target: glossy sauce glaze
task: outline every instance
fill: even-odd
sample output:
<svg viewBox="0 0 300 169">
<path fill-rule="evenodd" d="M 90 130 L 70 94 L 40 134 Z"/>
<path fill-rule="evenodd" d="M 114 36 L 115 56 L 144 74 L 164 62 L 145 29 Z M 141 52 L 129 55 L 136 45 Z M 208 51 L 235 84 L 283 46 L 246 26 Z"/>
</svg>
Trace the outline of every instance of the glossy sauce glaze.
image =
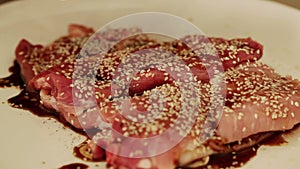
<svg viewBox="0 0 300 169">
<path fill-rule="evenodd" d="M 13 66 L 9 68 L 11 75 L 7 77 L 0 79 L 0 88 L 9 87 L 17 87 L 22 90 L 19 95 L 13 97 L 8 99 L 8 103 L 13 107 L 22 109 L 27 110 L 40 117 L 49 117 L 54 118 L 65 126 L 78 133 L 87 137 L 86 133 L 89 133 L 90 137 L 92 132 L 96 134 L 97 130 L 86 131 L 75 128 L 68 123 L 56 112 L 48 109 L 43 106 L 40 102 L 39 94 L 35 92 L 30 92 L 26 91 L 26 86 L 23 82 L 22 78 L 20 74 L 20 67 L 15 61 Z M 267 139 L 266 139 L 259 144 L 244 149 L 240 151 L 224 154 L 212 155 L 209 162 L 207 166 L 199 168 L 197 169 L 207 169 L 205 168 L 216 169 L 230 167 L 240 167 L 252 158 L 257 153 L 257 149 L 262 145 L 280 145 L 286 142 L 281 134 L 283 132 L 276 132 L 276 133 Z M 85 161 L 105 161 L 105 153 L 103 149 L 104 156 L 101 158 L 94 159 L 91 154 L 87 145 L 87 142 L 83 142 L 83 143 L 75 147 L 74 148 L 74 156 L 81 159 Z M 61 167 L 58 169 L 85 169 L 89 167 L 85 164 L 77 163 L 72 163 Z"/>
<path fill-rule="evenodd" d="M 257 154 L 257 150 L 259 146 L 260 145 L 255 145 L 255 146 L 247 148 L 238 152 L 234 152 L 226 154 L 219 154 L 210 156 L 210 159 L 208 164 L 206 165 L 208 166 L 197 168 L 198 169 L 218 169 L 222 168 L 239 167 L 243 166 L 244 164 Z"/>
<path fill-rule="evenodd" d="M 236 152 L 234 152 L 223 154 L 219 154 L 211 155 L 208 163 L 206 166 L 198 168 L 196 169 L 216 169 L 225 168 L 223 169 L 234 167 L 241 167 L 245 164 L 252 158 L 256 155 L 258 150 L 260 146 L 264 145 L 271 146 L 278 146 L 287 143 L 287 142 L 282 136 L 282 132 L 274 132 L 272 135 L 264 139 L 260 142 L 259 143 L 249 147 L 243 149 Z"/>
<path fill-rule="evenodd" d="M 61 167 L 58 169 L 88 169 L 88 165 L 87 165 L 80 163 L 71 163 L 73 164 L 68 164 Z"/>
<path fill-rule="evenodd" d="M 84 142 L 73 148 L 73 155 L 76 157 L 85 161 L 95 162 L 99 162 L 101 161 L 105 162 L 105 150 L 104 150 L 101 148 L 99 148 L 97 153 L 98 155 L 96 159 L 94 155 L 93 155 L 91 150 L 88 145 L 88 141 L 84 141 Z"/>
<path fill-rule="evenodd" d="M 1 78 L 0 81 L 0 86 L 1 88 L 8 87 L 18 87 L 22 89 L 25 87 L 24 83 L 20 75 L 20 71 L 21 71 L 19 66 L 17 62 L 15 61 L 14 60 L 14 65 L 9 68 L 9 72 L 12 74 L 4 78 Z"/>
<path fill-rule="evenodd" d="M 40 102 L 40 98 L 38 93 L 34 92 L 29 92 L 26 90 L 26 86 L 24 83 L 20 73 L 20 68 L 16 61 L 15 61 L 13 66 L 9 67 L 9 72 L 11 72 L 11 75 L 0 79 L 0 86 L 1 88 L 10 87 L 16 87 L 21 89 L 21 92 L 17 95 L 13 97 L 8 99 L 8 101 L 9 105 L 15 108 L 18 108 L 29 111 L 34 114 L 40 117 L 49 117 L 54 118 L 65 126 L 69 128 L 79 134 L 86 136 L 86 131 L 81 130 L 76 128 L 71 125 L 65 120 L 59 114 L 52 110 L 50 110 L 44 107 Z M 84 164 L 78 163 L 73 163 L 71 164 L 65 165 L 59 168 L 60 169 L 84 169 L 88 168 L 88 166 Z M 78 145 L 77 147 L 74 147 L 74 155 L 79 158 L 83 160 L 87 161 L 88 157 L 87 158 L 87 153 L 80 153 L 84 151 L 79 151 Z M 95 129 L 90 131 L 88 131 L 89 135 L 91 133 L 96 133 Z M 98 161 L 96 160 L 88 160 L 91 161 Z"/>
<path fill-rule="evenodd" d="M 36 92 L 28 92 L 20 74 L 20 68 L 19 66 L 15 61 L 13 66 L 9 68 L 11 75 L 7 77 L 3 78 L 0 79 L 0 87 L 4 88 L 5 87 L 17 87 L 21 89 L 21 91 L 18 95 L 8 99 L 8 103 L 13 107 L 15 108 L 19 108 L 30 111 L 32 113 L 40 117 L 49 117 L 54 118 L 65 126 L 80 134 L 85 135 L 86 135 L 86 132 L 82 130 L 76 128 L 71 125 L 61 116 L 56 112 L 52 110 L 50 110 L 44 107 L 40 102 L 40 98 L 38 93 Z M 89 131 L 89 133 L 96 132 L 94 131 Z"/>
</svg>

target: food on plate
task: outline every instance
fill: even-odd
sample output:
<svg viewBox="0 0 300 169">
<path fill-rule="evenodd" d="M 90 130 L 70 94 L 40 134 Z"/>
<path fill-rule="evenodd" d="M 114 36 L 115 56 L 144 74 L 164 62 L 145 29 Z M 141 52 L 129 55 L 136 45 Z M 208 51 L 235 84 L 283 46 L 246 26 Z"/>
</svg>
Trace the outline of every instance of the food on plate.
<svg viewBox="0 0 300 169">
<path fill-rule="evenodd" d="M 25 40 L 21 41 L 16 50 L 16 57 L 21 69 L 22 74 L 29 90 L 39 91 L 43 105 L 62 114 L 65 119 L 77 128 L 89 128 L 97 126 L 97 123 L 90 121 L 96 119 L 94 113 L 84 113 L 83 116 L 88 116 L 92 115 L 93 117 L 87 117 L 86 125 L 79 124 L 77 115 L 76 115 L 73 102 L 72 92 L 74 64 L 76 61 L 76 66 L 84 65 L 84 61 L 76 60 L 76 56 L 90 35 L 92 29 L 81 26 L 71 25 L 69 29 L 69 35 L 58 39 L 51 44 L 45 47 L 38 45 L 33 45 Z M 182 53 L 182 60 L 189 66 L 191 70 L 198 79 L 205 80 L 209 78 L 205 67 L 198 57 L 187 52 L 182 42 L 159 43 L 144 37 L 136 37 L 134 40 L 130 39 L 116 46 L 117 50 L 109 53 L 104 56 L 100 64 L 98 71 L 96 84 L 90 84 L 95 88 L 97 96 L 97 102 L 100 103 L 110 97 L 110 81 L 115 70 L 123 59 L 129 56 L 135 51 L 148 49 L 163 49 L 178 54 Z M 262 55 L 262 46 L 251 39 L 242 39 L 226 40 L 219 38 L 209 38 L 209 41 L 200 36 L 189 36 L 182 40 L 187 44 L 191 41 L 196 40 L 200 41 L 199 46 L 200 50 L 202 45 L 213 43 L 211 50 L 215 47 L 222 62 L 225 70 L 233 66 L 248 60 L 258 60 Z M 172 79 L 165 76 L 165 72 L 150 67 L 148 73 L 137 73 L 135 80 L 131 81 L 130 93 L 140 93 L 147 90 L 166 83 L 170 83 Z M 83 111 L 91 108 L 86 102 L 76 105 Z M 88 98 L 88 91 L 83 91 L 82 87 L 77 91 L 79 97 L 86 95 Z M 115 37 L 113 34 L 118 31 L 109 30 L 107 33 L 112 35 L 106 37 Z M 208 58 L 214 55 L 214 51 L 209 51 L 212 53 L 205 54 Z M 131 31 L 136 31 L 136 29 L 130 30 L 123 30 L 124 35 Z M 89 64 L 87 69 L 92 69 L 94 65 Z M 106 39 L 117 41 L 119 39 L 110 39 Z M 76 31 L 76 36 L 72 34 Z M 232 49 L 228 49 L 231 45 Z M 96 112 L 96 116 L 100 113 Z"/>
<path fill-rule="evenodd" d="M 261 140 L 271 135 L 273 131 L 287 130 L 292 128 L 295 124 L 299 123 L 300 115 L 295 113 L 299 109 L 298 104 L 300 97 L 299 80 L 294 80 L 290 77 L 283 77 L 274 72 L 274 70 L 268 66 L 259 62 L 247 62 L 225 71 L 226 85 L 226 100 L 223 113 L 213 137 L 203 144 L 199 138 L 201 136 L 198 131 L 202 130 L 203 119 L 196 120 L 195 124 L 187 137 L 175 147 L 169 151 L 158 156 L 147 158 L 131 158 L 118 156 L 113 153 L 106 153 L 106 157 L 109 164 L 116 168 L 120 166 L 127 168 L 133 168 L 145 163 L 148 164 L 147 168 L 175 168 L 175 166 L 186 166 L 205 165 L 208 161 L 210 155 L 215 154 L 235 152 L 258 143 Z M 162 133 L 169 129 L 167 125 L 171 123 L 172 117 L 165 120 L 159 119 L 159 123 L 152 123 L 146 126 L 135 123 L 124 118 L 120 118 L 113 127 L 119 132 L 126 133 L 131 137 L 138 136 L 142 136 L 148 133 L 147 127 L 155 127 L 155 131 L 148 129 L 153 133 Z M 209 96 L 210 85 L 206 83 L 201 84 L 201 110 L 198 114 L 205 114 L 210 108 L 209 100 L 204 99 Z M 152 89 L 161 91 L 170 90 L 174 93 L 165 96 L 170 98 L 170 108 L 175 101 L 176 105 L 181 105 L 178 97 L 179 89 L 172 89 L 172 85 L 168 84 Z M 105 146 L 112 146 L 120 151 L 127 151 L 129 157 L 132 149 L 121 145 L 127 145 L 126 138 L 122 138 L 121 142 L 110 143 Z M 144 93 L 144 95 L 134 97 L 133 105 L 144 105 L 149 106 L 143 100 L 150 100 L 138 97 L 148 97 L 149 93 Z M 105 137 L 98 133 L 93 140 L 97 143 L 105 141 Z M 158 147 L 162 147 L 164 143 L 168 143 L 169 137 L 160 137 Z M 91 142 L 91 147 L 95 149 L 94 142 Z M 138 146 L 138 142 L 132 144 Z M 238 141 L 244 140 L 243 143 Z"/>
<path fill-rule="evenodd" d="M 71 24 L 69 28 L 69 34 L 56 40 L 47 46 L 33 45 L 26 40 L 21 40 L 16 49 L 16 61 L 20 67 L 21 75 L 26 85 L 25 91 L 29 97 L 34 97 L 44 109 L 52 110 L 76 129 L 87 131 L 96 128 L 96 132 L 87 133 L 92 139 L 81 145 L 86 149 L 87 158 L 96 160 L 106 158 L 107 166 L 111 168 L 155 168 L 172 169 L 178 167 L 208 167 L 211 163 L 210 158 L 215 156 L 240 152 L 253 147 L 262 141 L 273 136 L 276 131 L 283 131 L 291 129 L 300 121 L 299 107 L 300 101 L 300 81 L 289 76 L 282 76 L 269 66 L 259 61 L 263 54 L 263 46 L 250 38 L 243 38 L 227 40 L 222 38 L 206 37 L 202 35 L 189 35 L 178 40 L 160 41 L 148 35 L 143 34 L 141 29 L 133 28 L 108 29 L 100 34 L 103 43 L 99 46 L 114 44 L 106 53 L 80 53 L 85 49 L 90 37 L 98 33 L 92 29 L 81 25 Z M 169 141 L 177 138 L 181 138 L 176 144 L 165 152 L 149 156 L 154 151 L 168 147 Z M 143 142 L 135 141 L 129 138 L 146 138 L 155 136 L 160 136 L 153 142 Z M 133 145 L 139 150 L 139 157 L 135 156 L 132 147 L 127 145 Z M 213 84 L 214 80 L 220 83 L 216 86 Z M 181 109 L 186 106 L 191 109 Z M 114 152 L 123 152 L 121 155 Z M 135 35 L 124 39 L 129 35 Z M 163 100 L 158 96 L 163 96 Z M 111 128 L 107 129 L 108 124 Z"/>
</svg>

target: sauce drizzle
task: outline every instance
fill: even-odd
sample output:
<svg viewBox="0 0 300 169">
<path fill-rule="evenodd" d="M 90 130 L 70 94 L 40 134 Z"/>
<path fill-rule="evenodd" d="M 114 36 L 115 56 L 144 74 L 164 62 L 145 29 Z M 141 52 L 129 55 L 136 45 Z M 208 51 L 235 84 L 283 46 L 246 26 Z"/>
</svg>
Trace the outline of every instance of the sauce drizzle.
<svg viewBox="0 0 300 169">
<path fill-rule="evenodd" d="M 17 62 L 18 61 L 14 61 L 13 67 L 12 65 L 9 69 L 9 73 L 10 71 L 11 73 L 12 74 L 4 78 L 0 78 L 0 86 L 1 88 L 10 87 L 17 87 L 21 88 L 21 89 L 25 87 L 24 83 L 21 77 L 20 72 L 21 72 L 20 67 Z"/>
<path fill-rule="evenodd" d="M 85 164 L 79 163 L 71 163 L 73 164 L 68 164 L 61 167 L 58 169 L 88 169 L 89 166 Z"/>
<path fill-rule="evenodd" d="M 17 87 L 21 89 L 21 93 L 7 100 L 12 107 L 19 108 L 30 111 L 32 113 L 40 117 L 48 117 L 55 118 L 56 120 L 77 133 L 88 137 L 86 133 L 88 132 L 90 137 L 98 131 L 97 129 L 85 130 L 81 130 L 76 128 L 71 125 L 55 111 L 45 108 L 40 102 L 39 94 L 35 92 L 28 92 L 20 74 L 20 68 L 17 62 L 14 60 L 14 65 L 8 69 L 11 73 L 11 75 L 7 77 L 0 79 L 0 88 L 11 87 Z M 249 147 L 237 152 L 233 152 L 225 154 L 212 155 L 209 162 L 207 166 L 201 167 L 197 169 L 208 169 L 206 168 L 214 169 L 234 167 L 240 167 L 242 166 L 253 157 L 256 155 L 258 148 L 262 145 L 276 146 L 282 144 L 287 143 L 282 136 L 282 132 L 277 132 L 265 140 L 264 140 L 259 144 Z M 87 142 L 83 142 L 83 143 L 73 148 L 74 156 L 83 160 L 84 161 L 105 161 L 105 150 L 103 150 L 103 158 L 94 158 L 89 151 L 87 146 Z M 61 167 L 58 169 L 86 169 L 89 167 L 87 165 L 79 163 L 72 163 Z"/>
</svg>

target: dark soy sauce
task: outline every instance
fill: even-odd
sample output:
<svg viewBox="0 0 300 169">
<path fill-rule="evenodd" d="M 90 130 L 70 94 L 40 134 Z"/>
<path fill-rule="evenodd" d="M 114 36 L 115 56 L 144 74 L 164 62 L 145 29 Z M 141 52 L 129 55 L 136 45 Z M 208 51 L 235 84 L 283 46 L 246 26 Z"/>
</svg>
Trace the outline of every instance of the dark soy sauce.
<svg viewBox="0 0 300 169">
<path fill-rule="evenodd" d="M 105 160 L 105 150 L 99 147 L 96 147 L 94 151 L 97 151 L 93 153 L 97 154 L 97 156 L 95 156 L 93 155 L 91 150 L 88 145 L 88 144 L 87 140 L 79 145 L 75 147 L 74 147 L 73 151 L 73 155 L 76 157 L 85 161 L 96 162 L 104 162 Z"/>
<path fill-rule="evenodd" d="M 39 94 L 35 92 L 30 92 L 26 91 L 26 86 L 23 81 L 20 74 L 20 68 L 17 62 L 15 61 L 13 66 L 9 68 L 11 75 L 7 77 L 0 79 L 0 88 L 11 87 L 17 87 L 22 90 L 19 95 L 16 96 L 9 99 L 8 102 L 12 107 L 19 108 L 27 110 L 40 117 L 49 117 L 54 118 L 65 126 L 82 135 L 87 136 L 86 131 L 91 137 L 91 133 L 97 133 L 98 130 L 94 129 L 87 131 L 77 129 L 71 125 L 55 111 L 45 108 L 40 102 Z M 230 167 L 239 167 L 243 165 L 253 157 L 255 156 L 260 145 L 268 145 L 277 146 L 282 144 L 287 143 L 282 136 L 281 132 L 277 132 L 270 137 L 264 140 L 259 144 L 249 147 L 237 152 L 230 153 L 224 154 L 212 155 L 209 162 L 207 166 L 198 168 L 199 169 L 206 169 L 208 166 L 210 169 L 214 169 Z M 93 158 L 89 152 L 86 141 L 78 146 L 74 147 L 74 155 L 79 158 L 85 161 L 105 161 L 105 150 L 100 153 L 104 153 L 103 158 Z M 76 163 L 61 166 L 59 169 L 85 169 L 89 167 L 86 164 Z M 86 152 L 82 153 L 84 148 Z"/>
<path fill-rule="evenodd" d="M 73 164 L 68 164 L 61 167 L 58 169 L 88 169 L 89 166 L 85 164 L 79 163 L 71 163 Z"/>
<path fill-rule="evenodd" d="M 11 72 L 11 75 L 7 77 L 3 78 L 0 78 L 0 86 L 1 88 L 8 87 L 13 87 L 13 86 L 17 87 L 24 88 L 24 83 L 20 75 L 20 71 L 21 71 L 19 66 L 17 62 L 15 61 L 14 60 L 14 65 L 9 68 L 9 72 Z"/>
</svg>

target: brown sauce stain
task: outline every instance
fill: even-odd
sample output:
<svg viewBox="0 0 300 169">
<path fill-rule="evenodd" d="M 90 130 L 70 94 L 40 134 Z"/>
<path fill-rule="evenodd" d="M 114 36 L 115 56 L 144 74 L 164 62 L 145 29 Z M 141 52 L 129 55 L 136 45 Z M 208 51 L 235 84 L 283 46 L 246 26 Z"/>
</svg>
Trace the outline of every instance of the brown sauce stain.
<svg viewBox="0 0 300 169">
<path fill-rule="evenodd" d="M 272 136 L 267 138 L 261 142 L 261 145 L 274 146 L 280 146 L 280 145 L 288 143 L 283 137 L 282 134 L 284 132 L 278 132 L 272 135 Z"/>
<path fill-rule="evenodd" d="M 90 167 L 88 165 L 80 163 L 71 163 L 73 164 L 68 164 L 61 167 L 58 169 L 87 169 Z"/>
<path fill-rule="evenodd" d="M 55 119 L 66 127 L 76 132 L 77 133 L 85 136 L 86 134 L 84 130 L 78 129 L 74 127 L 70 124 L 58 113 L 56 111 L 50 110 L 46 108 L 40 103 L 39 94 L 37 93 L 31 92 L 27 92 L 24 88 L 18 95 L 8 99 L 8 102 L 12 107 L 30 111 L 32 113 L 37 116 L 42 117 L 50 117 Z"/>
<path fill-rule="evenodd" d="M 208 164 L 204 167 L 196 168 L 199 169 L 216 169 L 234 167 L 241 167 L 257 154 L 258 145 L 256 145 L 251 147 L 250 147 L 237 152 L 234 152 L 226 154 L 218 154 L 210 156 L 210 159 Z"/>
<path fill-rule="evenodd" d="M 282 137 L 282 132 L 274 132 L 272 135 L 265 138 L 258 143 L 252 146 L 245 148 L 242 149 L 238 151 L 235 151 L 228 153 L 211 155 L 208 163 L 206 166 L 195 168 L 196 169 L 217 169 L 234 167 L 236 168 L 241 167 L 244 165 L 255 156 L 257 155 L 257 150 L 258 150 L 260 146 L 264 145 L 269 146 L 279 146 L 288 142 Z"/>
<path fill-rule="evenodd" d="M 38 93 L 36 92 L 29 92 L 26 90 L 26 86 L 23 81 L 20 72 L 20 68 L 17 62 L 15 61 L 13 66 L 10 67 L 9 70 L 11 73 L 11 75 L 7 77 L 3 78 L 0 79 L 0 87 L 4 88 L 5 87 L 18 87 L 22 90 L 21 91 L 18 95 L 8 99 L 8 102 L 12 107 L 21 109 L 29 111 L 35 115 L 41 117 L 50 117 L 55 119 L 66 127 L 74 131 L 79 134 L 86 136 L 87 134 L 85 133 L 89 133 L 89 135 L 93 135 L 98 131 L 94 129 L 86 130 L 84 130 L 78 129 L 74 127 L 65 120 L 60 114 L 53 110 L 50 110 L 44 107 L 40 102 L 40 98 Z"/>
<path fill-rule="evenodd" d="M 53 118 L 57 121 L 61 123 L 66 127 L 74 131 L 75 132 L 84 136 L 91 137 L 99 131 L 98 129 L 92 129 L 86 130 L 78 129 L 74 127 L 70 124 L 58 113 L 56 111 L 45 108 L 40 102 L 40 98 L 38 93 L 36 92 L 29 92 L 26 90 L 26 86 L 23 81 L 20 74 L 20 68 L 17 62 L 15 61 L 13 66 L 10 67 L 9 70 L 11 73 L 11 75 L 7 77 L 3 78 L 0 79 L 0 87 L 4 88 L 5 87 L 18 87 L 22 90 L 21 91 L 18 95 L 8 99 L 8 102 L 12 107 L 21 109 L 29 111 L 33 114 L 39 117 L 48 117 Z M 102 159 L 98 159 L 90 158 L 87 156 L 88 152 L 81 151 L 87 146 L 86 141 L 78 146 L 74 147 L 74 154 L 76 157 L 81 159 L 85 161 L 103 161 Z"/>
<path fill-rule="evenodd" d="M 12 107 L 19 108 L 30 111 L 32 113 L 40 117 L 49 117 L 54 118 L 65 126 L 78 133 L 87 137 L 88 132 L 90 136 L 97 133 L 98 129 L 94 129 L 87 131 L 78 129 L 69 124 L 67 121 L 56 112 L 52 110 L 47 109 L 40 103 L 39 94 L 34 92 L 27 92 L 25 88 L 26 87 L 21 77 L 20 72 L 20 68 L 16 61 L 15 61 L 13 66 L 9 68 L 11 75 L 7 77 L 0 79 L 0 88 L 9 87 L 18 87 L 23 90 L 18 95 L 7 100 Z M 212 155 L 208 164 L 204 167 L 197 168 L 200 169 L 216 169 L 230 167 L 241 167 L 257 154 L 257 149 L 262 145 L 276 146 L 281 145 L 288 142 L 282 137 L 282 132 L 277 132 L 269 137 L 258 144 L 241 150 L 240 151 L 223 154 Z M 98 151 L 104 154 L 100 157 L 94 158 L 87 146 L 87 141 L 73 148 L 74 156 L 85 161 L 105 161 L 105 150 Z M 79 163 L 73 163 L 60 167 L 59 169 L 86 169 L 89 167 L 87 165 Z M 291 131 L 284 133 L 291 133 Z M 298 125 L 297 129 L 300 125 Z"/>
<path fill-rule="evenodd" d="M 0 78 L 0 86 L 1 88 L 10 87 L 17 87 L 24 88 L 24 86 L 25 86 L 20 74 L 21 70 L 20 71 L 20 67 L 17 62 L 18 61 L 14 61 L 14 65 L 9 68 L 9 72 L 12 74 L 8 76 L 3 78 Z"/>
<path fill-rule="evenodd" d="M 85 161 L 96 162 L 105 162 L 105 150 L 101 149 L 103 148 L 97 147 L 95 148 L 95 152 L 96 150 L 97 152 L 92 153 L 92 150 L 89 148 L 87 140 L 79 145 L 73 148 L 73 155 L 76 157 Z M 97 154 L 97 156 L 94 156 L 94 154 Z"/>
</svg>

